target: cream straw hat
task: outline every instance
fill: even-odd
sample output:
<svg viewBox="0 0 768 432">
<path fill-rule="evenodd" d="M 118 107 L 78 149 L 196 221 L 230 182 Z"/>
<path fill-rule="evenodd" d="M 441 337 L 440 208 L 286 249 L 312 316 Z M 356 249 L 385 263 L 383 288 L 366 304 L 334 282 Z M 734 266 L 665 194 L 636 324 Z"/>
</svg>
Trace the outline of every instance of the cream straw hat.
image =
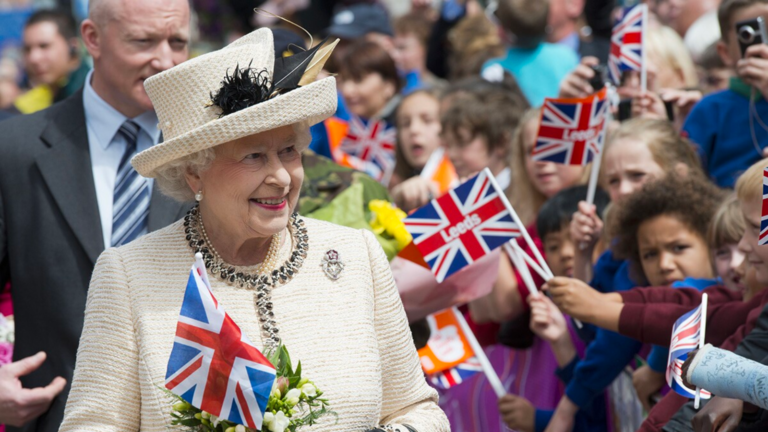
<svg viewBox="0 0 768 432">
<path fill-rule="evenodd" d="M 261 132 L 296 123 L 313 125 L 331 116 L 335 112 L 337 105 L 335 78 L 328 77 L 294 89 L 252 106 L 220 117 L 222 110 L 216 106 L 211 106 L 211 95 L 221 88 L 225 76 L 232 75 L 236 67 L 244 68 L 249 67 L 257 71 L 266 70 L 271 81 L 275 63 L 272 31 L 268 29 L 259 29 L 239 39 L 222 49 L 192 59 L 147 79 L 144 84 L 157 114 L 164 141 L 136 155 L 131 162 L 138 173 L 145 177 L 155 177 L 158 169 L 165 164 L 205 149 Z"/>
</svg>

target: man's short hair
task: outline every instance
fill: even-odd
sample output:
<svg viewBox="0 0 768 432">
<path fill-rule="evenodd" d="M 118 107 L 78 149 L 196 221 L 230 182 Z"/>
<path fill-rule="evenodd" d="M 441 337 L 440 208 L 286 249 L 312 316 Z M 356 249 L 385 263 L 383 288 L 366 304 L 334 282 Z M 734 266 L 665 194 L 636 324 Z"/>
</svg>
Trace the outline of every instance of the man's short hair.
<svg viewBox="0 0 768 432">
<path fill-rule="evenodd" d="M 758 4 L 768 4 L 768 0 L 723 0 L 718 9 L 718 20 L 721 32 L 721 37 L 723 41 L 728 41 L 728 38 L 732 30 L 731 26 L 736 23 L 732 22 L 734 16 L 739 10 Z"/>
<path fill-rule="evenodd" d="M 58 32 L 66 41 L 78 37 L 77 24 L 71 13 L 60 9 L 43 9 L 35 12 L 29 17 L 25 24 L 25 29 L 33 25 L 44 22 L 50 22 L 55 24 L 58 30 Z"/>
<path fill-rule="evenodd" d="M 501 26 L 507 31 L 512 33 L 520 39 L 527 40 L 545 38 L 549 11 L 549 0 L 500 0 L 495 14 Z"/>
</svg>

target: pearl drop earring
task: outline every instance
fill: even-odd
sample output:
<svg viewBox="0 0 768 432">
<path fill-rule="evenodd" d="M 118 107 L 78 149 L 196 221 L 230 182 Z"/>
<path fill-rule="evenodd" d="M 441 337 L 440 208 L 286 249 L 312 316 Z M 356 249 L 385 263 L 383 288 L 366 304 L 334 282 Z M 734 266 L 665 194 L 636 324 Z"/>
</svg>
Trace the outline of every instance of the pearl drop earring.
<svg viewBox="0 0 768 432">
<path fill-rule="evenodd" d="M 202 189 L 195 194 L 195 200 L 199 202 L 203 200 L 203 196 Z"/>
</svg>

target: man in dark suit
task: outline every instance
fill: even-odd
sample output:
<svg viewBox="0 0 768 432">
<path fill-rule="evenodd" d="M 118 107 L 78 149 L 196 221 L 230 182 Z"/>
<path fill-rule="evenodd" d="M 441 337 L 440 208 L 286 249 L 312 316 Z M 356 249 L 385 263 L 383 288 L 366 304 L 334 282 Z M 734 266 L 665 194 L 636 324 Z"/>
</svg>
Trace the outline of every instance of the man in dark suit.
<svg viewBox="0 0 768 432">
<path fill-rule="evenodd" d="M 13 118 L 0 124 L 0 286 L 11 280 L 16 326 L 15 364 L 0 368 L 0 420 L 28 431 L 57 432 L 62 419 L 68 391 L 65 384 L 71 381 L 83 322 L 87 290 L 96 259 L 105 248 L 124 244 L 149 231 L 161 228 L 180 218 L 187 208 L 160 195 L 152 181 L 138 176 L 128 162 L 133 155 L 157 143 L 161 139 L 152 105 L 143 88 L 143 80 L 188 59 L 189 15 L 188 0 L 90 0 L 89 18 L 80 26 L 83 40 L 95 63 L 83 90 L 42 112 Z"/>
</svg>

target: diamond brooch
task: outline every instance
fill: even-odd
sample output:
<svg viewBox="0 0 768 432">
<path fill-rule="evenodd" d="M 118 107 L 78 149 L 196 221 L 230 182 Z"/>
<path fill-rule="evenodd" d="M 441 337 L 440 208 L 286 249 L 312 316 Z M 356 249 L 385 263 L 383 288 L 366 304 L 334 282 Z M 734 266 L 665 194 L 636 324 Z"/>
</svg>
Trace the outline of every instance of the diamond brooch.
<svg viewBox="0 0 768 432">
<path fill-rule="evenodd" d="M 342 270 L 344 269 L 344 264 L 341 260 L 339 254 L 336 250 L 331 249 L 326 252 L 322 260 L 321 266 L 323 270 L 327 277 L 334 281 L 338 279 Z"/>
</svg>

